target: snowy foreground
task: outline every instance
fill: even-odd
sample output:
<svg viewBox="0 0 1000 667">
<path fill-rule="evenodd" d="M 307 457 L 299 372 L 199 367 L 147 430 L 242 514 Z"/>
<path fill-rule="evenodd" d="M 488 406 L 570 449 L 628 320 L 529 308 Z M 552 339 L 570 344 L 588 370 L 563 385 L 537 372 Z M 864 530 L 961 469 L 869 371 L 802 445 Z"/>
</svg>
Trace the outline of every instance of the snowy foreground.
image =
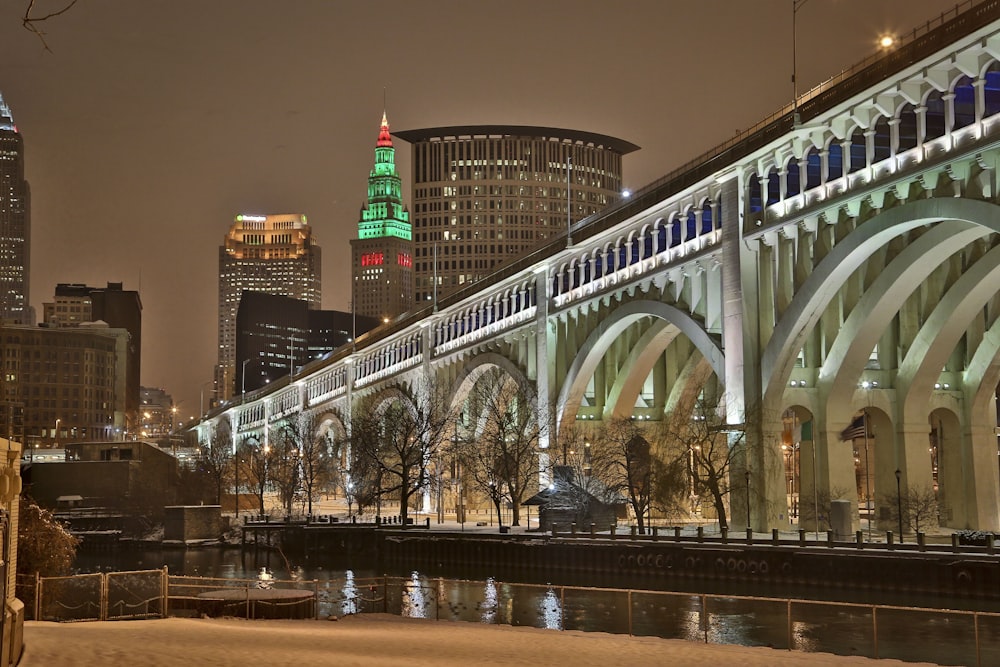
<svg viewBox="0 0 1000 667">
<path fill-rule="evenodd" d="M 90 622 L 67 624 L 28 621 L 25 625 L 25 651 L 20 665 L 24 667 L 141 665 L 150 667 L 204 665 L 323 665 L 352 666 L 403 665 L 407 667 L 489 665 L 562 665 L 606 667 L 613 665 L 755 665 L 766 666 L 803 665 L 869 665 L 882 667 L 917 664 L 898 661 L 787 652 L 773 649 L 699 644 L 694 642 L 594 633 L 402 618 L 378 613 L 344 617 L 337 621 L 249 621 L 237 619 L 196 619 L 174 618 L 140 621 Z"/>
</svg>

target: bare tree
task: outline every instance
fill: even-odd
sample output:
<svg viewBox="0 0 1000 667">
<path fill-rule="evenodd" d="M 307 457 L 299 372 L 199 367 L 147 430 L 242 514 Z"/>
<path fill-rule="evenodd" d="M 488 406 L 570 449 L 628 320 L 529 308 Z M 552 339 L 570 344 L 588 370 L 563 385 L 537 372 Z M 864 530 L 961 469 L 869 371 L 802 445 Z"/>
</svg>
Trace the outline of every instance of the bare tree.
<svg viewBox="0 0 1000 667">
<path fill-rule="evenodd" d="M 734 479 L 733 472 L 746 462 L 748 451 L 746 444 L 747 424 L 733 425 L 727 423 L 724 412 L 718 404 L 702 397 L 697 402 L 692 412 L 687 414 L 677 413 L 663 422 L 664 436 L 676 449 L 676 458 L 687 462 L 693 488 L 697 495 L 707 497 L 715 509 L 721 529 L 728 528 L 727 505 L 734 489 L 749 490 L 743 479 Z"/>
<path fill-rule="evenodd" d="M 831 505 L 833 500 L 845 500 L 850 498 L 850 491 L 844 487 L 836 487 L 827 491 L 817 489 L 815 493 L 809 493 L 801 495 L 799 501 L 799 518 L 800 524 L 815 521 L 816 530 L 829 530 L 831 526 Z"/>
<path fill-rule="evenodd" d="M 329 438 L 319 434 L 314 414 L 305 413 L 282 421 L 272 432 L 272 480 L 277 488 L 286 512 L 291 513 L 294 500 L 301 492 L 308 514 L 312 515 L 313 503 L 321 486 L 330 479 L 332 467 Z"/>
<path fill-rule="evenodd" d="M 239 480 L 246 480 L 247 485 L 258 500 L 259 514 L 265 514 L 265 505 L 264 500 L 266 491 L 270 482 L 270 455 L 269 448 L 252 435 L 246 438 L 239 444 L 237 461 Z"/>
<path fill-rule="evenodd" d="M 277 491 L 281 505 L 287 515 L 293 514 L 293 504 L 297 494 L 301 488 L 301 447 L 304 437 L 302 425 L 297 415 L 285 420 L 272 429 L 269 445 L 268 458 L 270 481 Z"/>
<path fill-rule="evenodd" d="M 880 502 L 883 507 L 887 507 L 892 520 L 898 525 L 900 520 L 900 511 L 902 511 L 902 523 L 904 528 L 916 533 L 921 532 L 926 528 L 939 525 L 937 494 L 932 485 L 925 485 L 918 487 L 914 486 L 903 491 L 901 499 L 897 493 L 886 494 Z"/>
<path fill-rule="evenodd" d="M 398 497 L 401 522 L 406 526 L 411 499 L 429 485 L 429 463 L 437 458 L 438 451 L 447 441 L 447 437 L 453 427 L 453 414 L 448 410 L 444 395 L 433 383 L 425 383 L 411 396 L 375 397 L 363 402 L 353 414 L 351 422 L 351 442 L 362 468 L 373 467 L 379 494 L 393 494 Z"/>
<path fill-rule="evenodd" d="M 512 525 L 520 526 L 520 508 L 525 496 L 533 486 L 537 489 L 538 469 L 538 450 L 540 433 L 535 402 L 524 395 L 510 377 L 498 369 L 490 369 L 478 378 L 469 397 L 467 408 L 472 418 L 472 427 L 466 430 L 465 437 L 456 438 L 457 455 L 473 485 L 486 494 L 495 508 L 502 527 L 502 505 L 509 501 L 512 511 Z"/>
<path fill-rule="evenodd" d="M 609 488 L 625 498 L 635 517 L 639 534 L 645 534 L 648 514 L 651 506 L 655 460 L 660 454 L 647 437 L 652 429 L 643 429 L 636 420 L 614 418 L 601 425 L 589 446 L 590 470 L 592 475 L 601 480 Z M 654 436 L 654 442 L 659 440 Z"/>
<path fill-rule="evenodd" d="M 200 468 L 207 477 L 212 481 L 215 492 L 215 503 L 221 505 L 224 491 L 227 487 L 232 477 L 232 471 L 234 460 L 232 449 L 231 436 L 229 429 L 217 424 L 212 432 L 209 446 L 202 449 L 200 464 Z"/>
</svg>

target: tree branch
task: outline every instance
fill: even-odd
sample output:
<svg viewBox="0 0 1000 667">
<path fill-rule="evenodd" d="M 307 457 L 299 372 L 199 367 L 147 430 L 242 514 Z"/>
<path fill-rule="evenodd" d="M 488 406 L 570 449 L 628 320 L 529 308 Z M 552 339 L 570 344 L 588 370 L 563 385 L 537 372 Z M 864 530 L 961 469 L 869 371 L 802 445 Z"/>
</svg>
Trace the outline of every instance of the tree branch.
<svg viewBox="0 0 1000 667">
<path fill-rule="evenodd" d="M 25 13 L 22 19 L 22 26 L 27 30 L 37 35 L 40 40 L 45 51 L 52 53 L 45 39 L 45 34 L 37 25 L 49 19 L 62 15 L 75 5 L 78 0 L 70 0 L 66 6 L 59 10 L 46 15 L 33 17 L 31 13 L 34 8 L 35 0 L 29 0 Z"/>
</svg>

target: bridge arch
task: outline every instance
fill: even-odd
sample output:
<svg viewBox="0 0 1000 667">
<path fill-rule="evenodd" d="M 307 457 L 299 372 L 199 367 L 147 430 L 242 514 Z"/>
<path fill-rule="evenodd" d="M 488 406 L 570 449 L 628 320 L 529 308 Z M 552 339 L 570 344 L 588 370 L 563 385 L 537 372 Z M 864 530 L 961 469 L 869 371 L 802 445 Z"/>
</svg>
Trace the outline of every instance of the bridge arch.
<svg viewBox="0 0 1000 667">
<path fill-rule="evenodd" d="M 569 424 L 574 420 L 587 384 L 612 341 L 630 325 L 644 317 L 658 318 L 674 326 L 690 340 L 709 363 L 714 373 L 724 380 L 724 355 L 718 342 L 690 314 L 663 302 L 643 299 L 624 303 L 603 319 L 595 329 L 590 333 L 567 371 L 566 378 L 560 389 L 555 409 L 556 427 L 560 430 L 564 419 L 569 418 Z"/>
<path fill-rule="evenodd" d="M 458 376 L 452 383 L 447 392 L 445 402 L 449 409 L 456 409 L 462 405 L 468 397 L 478 379 L 491 368 L 497 368 L 514 381 L 524 396 L 533 400 L 536 394 L 534 385 L 527 377 L 520 367 L 506 357 L 494 352 L 476 355 L 464 365 Z"/>
<path fill-rule="evenodd" d="M 961 238 L 968 242 L 972 225 L 981 227 L 974 236 L 1000 231 L 1000 207 L 988 202 L 956 198 L 936 198 L 907 203 L 884 211 L 867 220 L 835 245 L 798 289 L 794 298 L 776 325 L 762 357 L 761 367 L 764 404 L 774 405 L 788 380 L 796 358 L 809 332 L 815 327 L 824 310 L 862 263 L 895 237 L 915 228 L 944 221 L 957 221 L 963 232 Z M 945 250 L 942 246 L 935 251 L 937 257 Z"/>
</svg>

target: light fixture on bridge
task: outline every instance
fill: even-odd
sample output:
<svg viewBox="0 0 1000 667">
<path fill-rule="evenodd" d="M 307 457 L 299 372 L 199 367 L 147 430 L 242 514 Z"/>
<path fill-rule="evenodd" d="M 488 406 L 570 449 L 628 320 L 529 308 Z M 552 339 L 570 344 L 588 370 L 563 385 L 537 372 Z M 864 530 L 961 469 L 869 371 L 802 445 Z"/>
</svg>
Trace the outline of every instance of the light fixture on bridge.
<svg viewBox="0 0 1000 667">
<path fill-rule="evenodd" d="M 880 49 L 887 50 L 891 49 L 895 45 L 896 41 L 894 36 L 890 34 L 885 34 L 880 36 L 878 40 L 878 45 Z"/>
</svg>

